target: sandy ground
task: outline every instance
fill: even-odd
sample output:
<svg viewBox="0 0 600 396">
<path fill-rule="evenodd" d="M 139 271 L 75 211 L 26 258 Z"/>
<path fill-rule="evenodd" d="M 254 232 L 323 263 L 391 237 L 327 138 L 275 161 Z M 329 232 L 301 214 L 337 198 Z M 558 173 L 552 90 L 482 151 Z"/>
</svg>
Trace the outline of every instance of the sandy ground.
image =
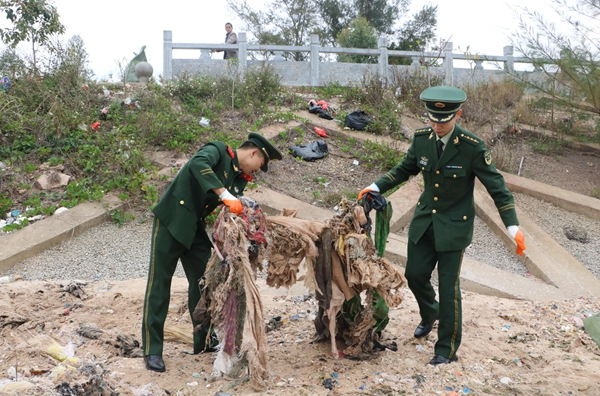
<svg viewBox="0 0 600 396">
<path fill-rule="evenodd" d="M 267 320 L 281 315 L 283 326 L 268 333 L 268 390 L 261 392 L 252 391 L 247 382 L 211 376 L 215 353 L 190 355 L 191 345 L 180 335 L 166 342 L 164 355 L 167 373 L 153 373 L 144 368 L 143 359 L 123 356 L 124 352 L 140 352 L 134 346 L 142 340 L 140 334 L 145 278 L 122 282 L 95 282 L 75 287 L 72 282 L 19 281 L 0 286 L 0 394 L 31 395 L 327 395 L 463 395 L 595 395 L 600 394 L 600 349 L 582 328 L 582 318 L 600 312 L 600 301 L 589 299 L 567 300 L 541 304 L 533 302 L 504 299 L 467 292 L 463 293 L 463 343 L 458 352 L 459 362 L 435 367 L 427 365 L 433 354 L 436 329 L 424 340 L 416 340 L 411 336 L 419 320 L 417 305 L 410 291 L 405 289 L 405 300 L 399 308 L 390 311 L 391 322 L 383 333 L 384 344 L 396 342 L 399 350 L 377 352 L 368 360 L 359 361 L 331 356 L 329 342 L 311 343 L 314 330 L 312 319 L 317 308 L 315 299 L 299 283 L 290 290 L 269 288 L 258 279 Z M 191 324 L 185 308 L 187 280 L 175 277 L 167 326 L 191 334 Z M 21 382 L 8 381 L 16 372 Z"/>
</svg>

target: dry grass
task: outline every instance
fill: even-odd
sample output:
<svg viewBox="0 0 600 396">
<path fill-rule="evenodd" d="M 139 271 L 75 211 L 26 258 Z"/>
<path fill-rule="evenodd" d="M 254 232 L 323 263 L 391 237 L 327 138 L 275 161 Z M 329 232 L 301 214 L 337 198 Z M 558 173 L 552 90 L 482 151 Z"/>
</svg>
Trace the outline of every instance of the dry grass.
<svg viewBox="0 0 600 396">
<path fill-rule="evenodd" d="M 500 81 L 488 80 L 490 81 L 482 81 L 474 85 L 466 85 L 461 87 L 467 95 L 468 100 L 463 105 L 464 113 L 464 117 L 467 122 L 480 126 L 493 123 L 499 114 L 508 114 L 508 118 L 504 122 L 508 124 L 514 122 L 515 117 L 512 111 L 506 112 L 514 107 L 514 104 L 519 102 L 523 95 L 523 90 L 519 86 L 512 82 L 506 80 Z"/>
</svg>

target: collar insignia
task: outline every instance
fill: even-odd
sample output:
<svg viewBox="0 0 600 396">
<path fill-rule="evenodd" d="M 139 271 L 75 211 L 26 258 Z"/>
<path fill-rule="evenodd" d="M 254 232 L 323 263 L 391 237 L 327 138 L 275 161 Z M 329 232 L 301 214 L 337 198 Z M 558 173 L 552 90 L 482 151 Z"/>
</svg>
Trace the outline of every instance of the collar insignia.
<svg viewBox="0 0 600 396">
<path fill-rule="evenodd" d="M 224 171 L 224 178 L 227 179 L 228 177 L 227 173 L 228 172 Z"/>
<path fill-rule="evenodd" d="M 434 134 L 433 132 L 429 135 L 429 139 L 431 140 L 433 138 Z"/>
<path fill-rule="evenodd" d="M 459 139 L 458 136 L 456 136 L 453 142 L 454 144 L 458 144 L 459 143 Z"/>
</svg>

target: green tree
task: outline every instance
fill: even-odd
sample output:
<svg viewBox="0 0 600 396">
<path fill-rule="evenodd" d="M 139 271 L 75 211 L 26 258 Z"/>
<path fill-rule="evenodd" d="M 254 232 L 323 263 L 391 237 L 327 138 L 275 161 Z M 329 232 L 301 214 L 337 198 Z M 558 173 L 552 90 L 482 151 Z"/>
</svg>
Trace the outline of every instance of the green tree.
<svg viewBox="0 0 600 396">
<path fill-rule="evenodd" d="M 377 35 L 391 35 L 395 33 L 395 28 L 398 22 L 408 9 L 410 4 L 410 0 L 316 0 L 322 25 L 321 29 L 326 37 L 326 41 L 334 45 L 337 44 L 337 37 L 343 29 L 349 26 L 350 22 L 359 17 L 363 17 L 374 29 Z"/>
<path fill-rule="evenodd" d="M 337 45 L 337 38 L 341 31 L 349 25 L 352 20 L 356 18 L 357 15 L 353 8 L 353 4 L 347 0 L 317 0 L 317 2 L 322 24 L 321 30 L 323 34 L 323 40 L 330 45 L 334 46 Z"/>
<path fill-rule="evenodd" d="M 310 34 L 320 34 L 317 4 L 312 0 L 303 0 L 273 1 L 264 7 L 265 11 L 260 11 L 249 6 L 247 0 L 227 0 L 228 7 L 242 20 L 247 31 L 255 37 L 259 44 L 268 45 L 279 45 L 304 46 L 310 44 Z M 296 52 L 284 54 L 284 58 L 300 61 L 306 59 L 309 54 Z"/>
<path fill-rule="evenodd" d="M 421 52 L 426 51 L 429 45 L 435 38 L 435 32 L 437 24 L 437 6 L 433 6 L 429 4 L 424 6 L 420 11 L 413 15 L 413 19 L 405 23 L 401 29 L 397 37 L 397 43 L 394 42 L 387 48 L 391 50 L 410 51 L 417 51 Z M 394 57 L 390 59 L 390 64 L 402 64 L 407 65 L 413 62 L 408 58 L 404 58 Z"/>
<path fill-rule="evenodd" d="M 65 28 L 59 20 L 59 15 L 55 7 L 48 0 L 0 0 L 0 8 L 5 12 L 7 20 L 13 25 L 5 28 L 0 27 L 0 38 L 13 49 L 20 43 L 26 41 L 30 42 L 32 46 L 33 64 L 36 69 L 36 54 L 37 50 L 36 46 L 45 45 L 52 36 L 56 34 L 61 34 L 65 32 Z"/>
<path fill-rule="evenodd" d="M 394 27 L 396 23 L 400 18 L 402 10 L 407 10 L 410 4 L 410 0 L 355 0 L 355 6 L 359 16 L 365 18 L 370 25 L 374 28 L 377 33 L 390 35 L 395 32 Z"/>
<path fill-rule="evenodd" d="M 598 28 L 598 16 L 600 16 L 600 2 L 596 0 L 552 0 L 554 10 L 558 17 L 557 22 L 551 23 L 536 11 L 532 11 L 526 7 L 519 7 L 514 11 L 519 17 L 518 30 L 512 33 L 511 43 L 517 52 L 529 59 L 540 73 L 530 74 L 510 72 L 513 77 L 535 91 L 549 97 L 554 103 L 579 110 L 600 114 L 600 32 Z M 539 78 L 541 73 L 544 78 Z"/>
<path fill-rule="evenodd" d="M 338 42 L 341 47 L 350 48 L 367 48 L 376 49 L 378 41 L 375 30 L 367 21 L 363 16 L 351 21 L 349 26 L 343 29 L 337 37 Z M 371 56 L 347 54 L 338 54 L 338 61 L 350 63 L 376 63 L 378 58 Z"/>
</svg>

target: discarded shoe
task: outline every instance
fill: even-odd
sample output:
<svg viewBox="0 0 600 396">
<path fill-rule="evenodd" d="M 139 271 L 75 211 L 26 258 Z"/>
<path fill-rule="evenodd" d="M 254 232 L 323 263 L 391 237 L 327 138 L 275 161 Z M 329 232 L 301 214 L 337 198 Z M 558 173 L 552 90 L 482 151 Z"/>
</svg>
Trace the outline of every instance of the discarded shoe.
<svg viewBox="0 0 600 396">
<path fill-rule="evenodd" d="M 457 356 L 455 355 L 451 358 L 450 359 L 440 355 L 435 355 L 433 359 L 429 362 L 430 365 L 434 365 L 446 364 L 450 363 L 455 362 L 458 360 Z"/>
<path fill-rule="evenodd" d="M 146 368 L 149 370 L 157 372 L 164 372 L 167 370 L 166 369 L 162 356 L 158 355 L 148 355 L 144 357 Z"/>
</svg>

